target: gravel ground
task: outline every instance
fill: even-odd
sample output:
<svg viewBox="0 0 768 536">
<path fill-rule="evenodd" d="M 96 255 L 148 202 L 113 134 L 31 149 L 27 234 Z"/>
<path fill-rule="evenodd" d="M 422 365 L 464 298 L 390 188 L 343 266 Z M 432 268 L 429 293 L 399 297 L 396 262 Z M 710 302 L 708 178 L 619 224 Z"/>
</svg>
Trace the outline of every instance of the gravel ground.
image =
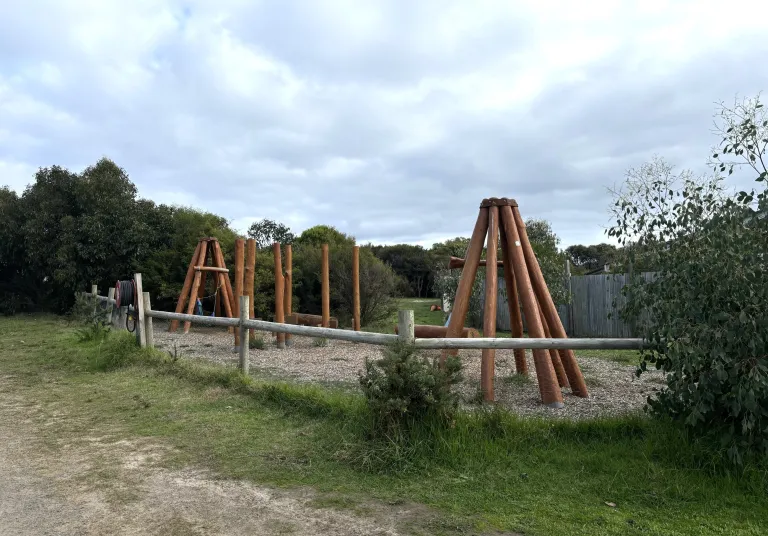
<svg viewBox="0 0 768 536">
<path fill-rule="evenodd" d="M 640 378 L 634 376 L 635 367 L 623 365 L 606 359 L 581 357 L 577 354 L 577 360 L 586 380 L 590 395 L 587 399 L 576 397 L 567 389 L 563 390 L 565 408 L 551 409 L 541 405 L 531 351 L 526 351 L 530 378 L 526 380 L 514 374 L 514 356 L 512 350 L 497 350 L 495 391 L 497 403 L 517 414 L 576 419 L 612 416 L 641 411 L 648 395 L 663 386 L 663 374 L 652 370 Z M 270 334 L 264 334 L 265 349 L 249 351 L 251 370 L 294 381 L 342 383 L 356 385 L 358 374 L 363 368 L 366 358 L 375 359 L 381 355 L 381 347 L 370 345 L 328 340 L 326 346 L 316 346 L 316 339 L 293 336 L 292 346 L 278 351 Z M 156 348 L 167 351 L 177 351 L 181 358 L 202 359 L 229 366 L 237 366 L 238 354 L 234 352 L 234 337 L 223 328 L 194 327 L 184 336 L 181 328 L 175 333 L 167 333 L 167 323 L 156 322 L 154 333 Z M 469 404 L 478 399 L 481 350 L 460 350 L 464 366 L 464 380 L 460 386 L 462 397 Z M 440 355 L 434 351 L 426 355 Z"/>
</svg>

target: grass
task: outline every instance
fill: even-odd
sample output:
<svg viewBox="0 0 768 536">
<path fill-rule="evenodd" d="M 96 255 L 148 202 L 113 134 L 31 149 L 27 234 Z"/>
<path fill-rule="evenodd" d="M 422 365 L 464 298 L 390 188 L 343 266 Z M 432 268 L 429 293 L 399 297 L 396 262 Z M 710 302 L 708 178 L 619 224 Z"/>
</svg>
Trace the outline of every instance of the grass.
<svg viewBox="0 0 768 536">
<path fill-rule="evenodd" d="M 673 426 L 636 417 L 574 423 L 524 419 L 496 410 L 460 415 L 451 430 L 420 429 L 413 443 L 401 449 L 365 442 L 366 412 L 362 397 L 347 391 L 243 377 L 233 369 L 198 365 L 135 349 L 128 337 L 111 336 L 102 342 L 76 342 L 71 329 L 52 317 L 1 319 L 0 374 L 13 376 L 14 393 L 57 411 L 80 416 L 75 420 L 64 419 L 41 433 L 83 435 L 92 430 L 108 430 L 129 437 L 153 437 L 176 448 L 164 462 L 172 468 L 197 463 L 229 477 L 286 487 L 310 486 L 321 492 L 316 506 L 356 510 L 370 504 L 396 505 L 413 501 L 435 513 L 413 521 L 410 531 L 422 534 L 472 534 L 511 531 L 532 535 L 688 535 L 763 535 L 768 524 L 768 479 L 765 467 L 750 467 L 738 476 L 725 472 L 720 454 L 687 439 Z"/>
</svg>

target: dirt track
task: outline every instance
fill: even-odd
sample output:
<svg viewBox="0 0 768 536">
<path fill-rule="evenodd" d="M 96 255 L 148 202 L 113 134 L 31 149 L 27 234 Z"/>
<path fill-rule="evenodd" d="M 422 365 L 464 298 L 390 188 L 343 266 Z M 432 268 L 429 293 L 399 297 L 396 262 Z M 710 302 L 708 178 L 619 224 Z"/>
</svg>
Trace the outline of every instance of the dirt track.
<svg viewBox="0 0 768 536">
<path fill-rule="evenodd" d="M 312 507 L 313 491 L 280 491 L 243 482 L 223 480 L 205 472 L 192 470 L 170 471 L 153 463 L 163 454 L 164 446 L 143 440 L 126 440 L 94 430 L 92 436 L 78 437 L 47 433 L 57 422 L 78 417 L 58 413 L 21 397 L 14 387 L 15 377 L 0 377 L 0 535 L 106 535 L 123 534 L 202 535 L 396 535 L 395 522 L 414 513 L 402 508 L 379 508 L 373 517 L 359 517 L 347 512 Z"/>
</svg>

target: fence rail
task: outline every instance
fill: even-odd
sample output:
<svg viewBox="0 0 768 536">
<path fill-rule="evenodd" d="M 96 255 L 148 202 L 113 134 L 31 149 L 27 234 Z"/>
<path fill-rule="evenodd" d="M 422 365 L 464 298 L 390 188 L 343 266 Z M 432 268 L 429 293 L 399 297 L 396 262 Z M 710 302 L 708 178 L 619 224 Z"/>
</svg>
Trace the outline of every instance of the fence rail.
<svg viewBox="0 0 768 536">
<path fill-rule="evenodd" d="M 399 340 L 413 343 L 419 349 L 569 349 L 573 350 L 596 349 L 611 349 L 622 350 L 642 349 L 645 341 L 635 338 L 429 338 L 415 339 L 414 332 L 413 311 L 400 311 L 398 315 L 398 335 L 278 323 L 247 318 L 248 296 L 241 296 L 239 306 L 245 313 L 238 318 L 214 317 L 153 310 L 148 293 L 142 292 L 142 299 L 137 300 L 137 338 L 141 346 L 154 347 L 153 319 L 172 320 L 194 324 L 234 328 L 240 330 L 240 369 L 248 371 L 248 330 L 279 333 L 376 345 L 389 345 Z M 99 296 L 96 288 L 90 293 L 83 293 L 115 307 L 116 302 L 112 297 L 114 289 L 110 289 L 110 297 Z M 136 280 L 141 281 L 141 275 L 136 273 Z"/>
</svg>

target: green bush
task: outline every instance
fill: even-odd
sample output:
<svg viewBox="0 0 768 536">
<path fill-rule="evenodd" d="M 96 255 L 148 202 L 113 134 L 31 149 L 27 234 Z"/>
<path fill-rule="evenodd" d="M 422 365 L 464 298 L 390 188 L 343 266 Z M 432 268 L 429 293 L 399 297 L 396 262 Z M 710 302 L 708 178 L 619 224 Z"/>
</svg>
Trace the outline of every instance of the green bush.
<svg viewBox="0 0 768 536">
<path fill-rule="evenodd" d="M 108 335 L 110 331 L 110 327 L 109 322 L 106 317 L 107 309 L 96 298 L 82 294 L 77 294 L 75 298 L 75 302 L 69 313 L 69 320 L 76 325 L 75 334 L 80 342 L 99 341 L 103 341 Z"/>
<path fill-rule="evenodd" d="M 724 109 L 723 154 L 741 156 L 757 173 L 763 190 L 728 195 L 719 176 L 695 178 L 689 173 L 677 175 L 661 159 L 630 172 L 624 193 L 615 201 L 617 223 L 608 233 L 619 238 L 631 260 L 637 250 L 656 267 L 654 279 L 647 281 L 638 276 L 623 290 L 627 300 L 621 314 L 636 325 L 640 335 L 652 342 L 644 353 L 638 375 L 652 365 L 666 373 L 667 387 L 649 399 L 649 409 L 657 415 L 673 417 L 697 434 L 715 436 L 731 461 L 741 465 L 750 454 L 768 454 L 768 260 L 765 253 L 768 242 L 768 197 L 764 182 L 768 176 L 762 152 L 768 142 L 768 121 L 756 99 L 736 111 Z M 717 164 L 718 172 L 734 164 Z M 743 142 L 754 139 L 761 143 Z"/>
<path fill-rule="evenodd" d="M 250 339 L 249 342 L 249 347 L 250 349 L 254 349 L 263 350 L 265 347 L 265 342 L 263 337 L 261 336 L 257 336 L 255 337 Z"/>
<path fill-rule="evenodd" d="M 422 421 L 427 421 L 431 424 L 447 425 L 452 421 L 458 407 L 459 397 L 452 387 L 462 380 L 460 360 L 456 357 L 448 358 L 445 368 L 440 368 L 436 359 L 431 360 L 418 354 L 415 347 L 398 341 L 392 346 L 386 348 L 381 359 L 375 361 L 365 360 L 365 372 L 360 374 L 359 380 L 373 419 L 372 428 L 374 435 L 382 435 L 391 439 L 406 438 L 412 426 Z"/>
</svg>

